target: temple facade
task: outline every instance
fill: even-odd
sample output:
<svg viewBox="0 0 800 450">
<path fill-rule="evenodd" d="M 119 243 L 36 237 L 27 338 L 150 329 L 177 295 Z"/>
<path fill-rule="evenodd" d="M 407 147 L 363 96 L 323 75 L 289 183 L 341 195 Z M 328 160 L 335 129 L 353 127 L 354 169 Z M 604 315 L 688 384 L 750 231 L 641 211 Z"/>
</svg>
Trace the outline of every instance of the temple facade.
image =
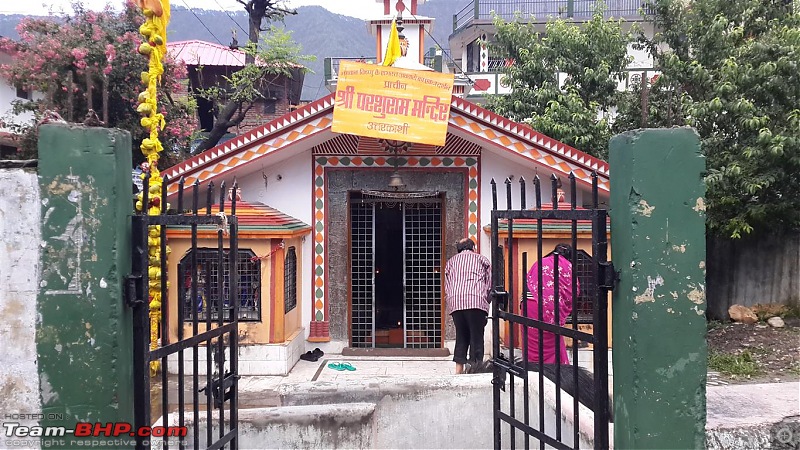
<svg viewBox="0 0 800 450">
<path fill-rule="evenodd" d="M 489 257 L 489 225 L 492 206 L 490 181 L 548 179 L 553 175 L 565 180 L 562 189 L 569 199 L 571 194 L 566 178 L 573 173 L 577 186 L 575 194 L 579 205 L 589 205 L 593 172 L 597 173 L 600 202 L 608 200 L 608 164 L 602 161 L 487 110 L 456 95 L 452 95 L 445 145 L 435 146 L 335 133 L 331 129 L 336 94 L 331 94 L 163 171 L 170 178 L 169 201 L 174 201 L 180 177 L 188 187 L 197 181 L 203 190 L 208 182 L 239 183 L 241 200 L 250 206 L 248 215 L 259 209 L 279 215 L 294 226 L 269 235 L 250 234 L 253 244 L 245 244 L 241 235 L 239 248 L 253 250 L 241 259 L 258 259 L 261 267 L 248 271 L 248 278 L 262 287 L 257 310 L 247 317 L 250 338 L 243 340 L 242 361 L 282 355 L 283 364 L 239 366 L 242 373 L 287 373 L 303 351 L 318 347 L 329 353 L 350 349 L 394 348 L 397 352 L 443 354 L 454 337 L 453 321 L 445 314 L 443 268 L 460 238 L 469 237 L 477 241 L 480 252 Z M 379 37 L 385 35 L 385 27 L 401 10 L 413 12 L 423 0 L 385 0 L 370 25 Z M 428 26 L 421 16 L 418 24 L 409 24 L 404 14 L 404 35 L 410 40 L 408 53 L 423 65 L 423 34 L 411 28 Z M 185 245 L 172 251 L 170 267 L 177 268 L 187 249 Z M 296 271 L 287 276 L 288 248 L 292 249 Z M 295 298 L 288 312 L 286 286 L 294 286 Z M 542 198 L 552 198 L 550 182 L 542 182 Z M 279 288 L 265 289 L 281 273 Z M 177 299 L 195 309 L 197 299 Z M 533 183 L 526 183 L 527 198 L 533 198 Z M 383 38 L 378 37 L 377 50 L 382 53 Z M 517 194 L 512 207 L 519 208 Z"/>
</svg>

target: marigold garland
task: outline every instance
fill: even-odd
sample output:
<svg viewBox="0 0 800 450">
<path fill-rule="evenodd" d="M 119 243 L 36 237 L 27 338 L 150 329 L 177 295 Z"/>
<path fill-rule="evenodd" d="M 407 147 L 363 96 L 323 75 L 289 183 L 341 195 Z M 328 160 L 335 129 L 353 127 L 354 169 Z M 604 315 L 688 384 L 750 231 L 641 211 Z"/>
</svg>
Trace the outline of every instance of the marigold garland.
<svg viewBox="0 0 800 450">
<path fill-rule="evenodd" d="M 149 137 L 143 139 L 140 148 L 147 161 L 142 165 L 144 179 L 146 171 L 150 173 L 148 196 L 148 205 L 143 205 L 143 194 L 139 193 L 136 207 L 139 212 L 145 209 L 149 215 L 157 215 L 161 213 L 162 201 L 162 181 L 158 167 L 159 153 L 164 149 L 157 134 L 165 127 L 165 117 L 158 112 L 157 99 L 157 89 L 164 71 L 162 61 L 166 51 L 166 30 L 170 15 L 169 0 L 136 0 L 146 18 L 139 30 L 146 40 L 138 48 L 139 53 L 149 58 L 148 71 L 141 73 L 141 82 L 147 88 L 138 95 L 139 104 L 137 110 L 142 116 L 140 124 L 149 131 Z M 148 268 L 149 288 L 150 350 L 157 348 L 159 325 L 161 318 L 161 258 L 167 255 L 160 255 L 161 239 L 159 226 L 150 226 L 148 232 L 148 241 L 149 263 Z M 152 361 L 150 367 L 151 377 L 158 373 L 160 366 L 159 361 Z"/>
</svg>

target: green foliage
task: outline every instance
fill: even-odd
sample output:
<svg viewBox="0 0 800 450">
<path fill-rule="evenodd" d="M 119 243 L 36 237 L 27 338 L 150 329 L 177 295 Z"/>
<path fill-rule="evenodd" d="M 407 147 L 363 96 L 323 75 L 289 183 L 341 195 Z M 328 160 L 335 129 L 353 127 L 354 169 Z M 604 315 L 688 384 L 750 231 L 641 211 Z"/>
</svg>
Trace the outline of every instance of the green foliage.
<svg viewBox="0 0 800 450">
<path fill-rule="evenodd" d="M 593 16 L 586 24 L 580 26 L 561 20 L 548 21 L 544 34 L 538 31 L 533 23 L 522 21 L 520 17 L 507 23 L 495 17 L 496 42 L 492 43 L 493 50 L 514 63 L 504 69 L 504 74 L 513 93 L 489 97 L 487 104 L 488 108 L 511 119 L 528 123 L 536 130 L 595 156 L 603 158 L 607 155 L 608 140 L 611 136 L 610 117 L 611 109 L 616 105 L 618 83 L 624 79 L 624 70 L 630 59 L 627 55 L 627 45 L 631 40 L 630 33 L 622 31 L 621 21 L 603 20 L 603 4 L 599 3 Z"/>
<path fill-rule="evenodd" d="M 293 41 L 290 33 L 279 27 L 270 27 L 267 33 L 263 35 L 261 48 L 250 42 L 243 50 L 246 55 L 252 56 L 257 63 L 246 66 L 225 79 L 230 88 L 228 91 L 230 100 L 242 103 L 252 102 L 263 97 L 269 86 L 281 76 L 292 77 L 292 71 L 299 68 L 303 71 L 308 70 L 299 63 L 317 59 L 312 55 L 302 55 L 300 45 Z"/>
<path fill-rule="evenodd" d="M 786 2 L 775 0 L 693 0 L 687 8 L 685 2 L 674 0 L 655 0 L 652 4 L 656 29 L 663 30 L 651 39 L 641 36 L 639 40 L 654 56 L 663 75 L 647 89 L 647 125 L 654 127 L 689 125 L 698 131 L 707 160 L 707 213 L 709 229 L 715 234 L 735 238 L 756 232 L 778 232 L 800 228 L 800 71 L 800 16 Z M 640 121 L 642 91 L 627 93 L 620 102 L 617 130 L 623 130 Z"/>
<path fill-rule="evenodd" d="M 761 371 L 758 364 L 754 359 L 752 355 L 747 349 L 739 354 L 732 354 L 716 352 L 710 352 L 708 360 L 709 364 L 709 368 L 720 373 L 732 376 L 736 376 L 751 377 L 759 374 Z"/>
<path fill-rule="evenodd" d="M 720 321 L 716 320 L 711 320 L 707 322 L 707 331 L 712 331 L 718 329 L 724 328 L 724 324 Z"/>
</svg>

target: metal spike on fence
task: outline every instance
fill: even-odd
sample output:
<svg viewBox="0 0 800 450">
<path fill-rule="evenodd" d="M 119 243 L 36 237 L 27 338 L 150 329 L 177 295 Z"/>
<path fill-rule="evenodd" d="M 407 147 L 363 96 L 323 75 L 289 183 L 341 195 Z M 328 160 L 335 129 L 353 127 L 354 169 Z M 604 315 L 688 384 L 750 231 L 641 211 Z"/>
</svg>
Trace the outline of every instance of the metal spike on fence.
<svg viewBox="0 0 800 450">
<path fill-rule="evenodd" d="M 206 215 L 211 215 L 211 212 L 213 201 L 214 182 L 210 181 L 208 184 L 207 191 Z"/>
<path fill-rule="evenodd" d="M 185 181 L 185 177 L 181 176 L 178 182 L 178 197 L 177 210 L 179 214 L 182 214 L 184 210 L 183 205 L 184 207 L 184 195 Z"/>
<path fill-rule="evenodd" d="M 160 212 L 162 216 L 167 214 L 167 202 L 166 202 L 168 190 L 168 182 L 169 180 L 167 175 L 162 176 L 161 192 L 161 196 L 160 200 L 161 204 Z M 164 243 L 166 241 L 164 235 Z"/>
<path fill-rule="evenodd" d="M 497 191 L 496 182 L 493 177 L 490 182 L 492 193 L 492 200 L 493 210 L 497 210 Z"/>
<path fill-rule="evenodd" d="M 571 209 L 574 210 L 576 209 L 577 198 L 577 194 L 576 179 L 574 172 L 571 171 L 569 175 L 570 191 L 570 199 Z"/>
<path fill-rule="evenodd" d="M 220 200 L 219 205 L 219 212 L 224 212 L 225 210 L 225 194 L 226 182 L 223 180 L 220 184 L 220 193 L 219 198 Z"/>
<path fill-rule="evenodd" d="M 506 178 L 505 182 L 506 188 L 507 211 L 512 209 L 512 201 L 511 194 L 512 196 L 511 187 L 511 182 L 510 178 Z"/>
</svg>

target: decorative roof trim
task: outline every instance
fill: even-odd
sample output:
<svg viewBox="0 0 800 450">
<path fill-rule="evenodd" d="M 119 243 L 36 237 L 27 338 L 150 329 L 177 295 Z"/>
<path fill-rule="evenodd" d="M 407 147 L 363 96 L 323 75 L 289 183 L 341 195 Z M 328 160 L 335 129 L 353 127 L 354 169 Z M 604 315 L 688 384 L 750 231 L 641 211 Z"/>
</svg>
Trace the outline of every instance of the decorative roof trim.
<svg viewBox="0 0 800 450">
<path fill-rule="evenodd" d="M 186 176 L 186 183 L 190 184 L 197 180 L 204 182 L 226 172 L 242 163 L 249 162 L 265 154 L 278 151 L 288 144 L 330 128 L 335 94 L 332 93 L 300 108 L 163 171 L 170 181 Z M 510 152 L 514 152 L 566 175 L 572 171 L 578 172 L 575 177 L 585 184 L 591 184 L 591 171 L 598 171 L 598 189 L 609 192 L 609 169 L 607 163 L 540 133 L 527 126 L 502 117 L 466 100 L 453 96 L 451 100 L 451 110 L 450 125 L 491 143 Z M 177 183 L 169 183 L 170 196 L 177 191 Z"/>
</svg>

